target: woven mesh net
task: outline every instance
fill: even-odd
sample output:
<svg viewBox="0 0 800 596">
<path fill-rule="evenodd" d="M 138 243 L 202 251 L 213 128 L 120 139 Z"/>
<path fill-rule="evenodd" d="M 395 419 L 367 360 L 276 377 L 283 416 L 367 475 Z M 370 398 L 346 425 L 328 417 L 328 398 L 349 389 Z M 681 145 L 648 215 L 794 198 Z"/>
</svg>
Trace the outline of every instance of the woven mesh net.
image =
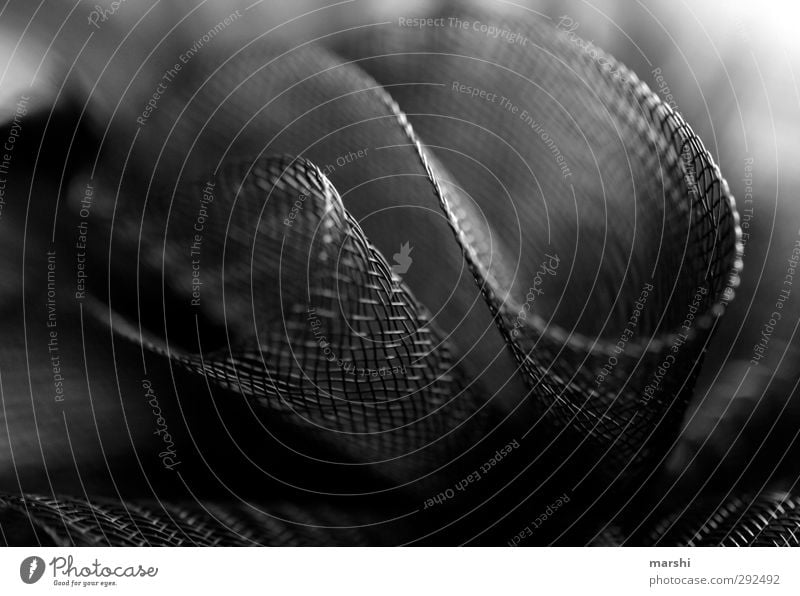
<svg viewBox="0 0 800 596">
<path fill-rule="evenodd" d="M 49 546 L 310 546 L 333 542 L 330 528 L 336 528 L 337 539 L 352 545 L 367 545 L 374 541 L 369 532 L 347 527 L 350 518 L 345 514 L 327 511 L 320 503 L 313 517 L 306 511 L 290 504 L 271 505 L 268 513 L 255 505 L 208 504 L 124 503 L 96 500 L 5 497 L 0 500 L 4 542 L 11 545 L 36 543 Z"/>
<path fill-rule="evenodd" d="M 457 443 L 471 439 L 458 431 L 472 415 L 485 424 L 477 403 L 454 368 L 450 346 L 430 321 L 427 313 L 346 210 L 336 190 L 318 168 L 304 159 L 274 158 L 226 169 L 212 183 L 193 187 L 170 204 L 155 205 L 149 215 L 157 222 L 167 222 L 168 245 L 152 244 L 139 253 L 146 267 L 164 267 L 170 292 L 177 300 L 191 303 L 197 260 L 190 249 L 195 233 L 196 197 L 209 199 L 202 243 L 202 311 L 206 320 L 218 319 L 229 333 L 230 345 L 198 355 L 169 349 L 165 340 L 149 339 L 146 346 L 215 383 L 251 398 L 256 408 L 283 413 L 288 424 L 297 425 L 305 438 L 339 447 L 377 472 L 409 481 L 453 458 Z M 116 237 L 133 241 L 140 232 L 136 219 L 126 217 Z M 123 321 L 121 327 L 134 342 L 141 336 Z M 149 229 L 154 237 L 163 232 Z"/>
<path fill-rule="evenodd" d="M 398 26 L 339 34 L 327 44 L 284 45 L 266 37 L 231 53 L 191 62 L 184 77 L 138 130 L 96 115 L 95 127 L 109 127 L 119 141 L 102 147 L 94 181 L 101 189 L 93 212 L 92 279 L 86 313 L 124 341 L 231 400 L 242 398 L 263 429 L 280 435 L 285 448 L 318 467 L 351 466 L 375 493 L 391 489 L 394 499 L 418 507 L 491 458 L 497 444 L 523 445 L 519 456 L 441 519 L 421 513 L 403 522 L 410 537 L 431 536 L 448 543 L 472 540 L 503 542 L 531 514 L 568 492 L 570 513 L 554 520 L 536 541 L 618 543 L 625 531 L 602 531 L 658 469 L 675 440 L 707 342 L 737 283 L 741 252 L 735 203 L 711 156 L 683 119 L 632 73 L 609 56 L 585 51 L 553 27 L 524 14 L 506 20 L 478 12 L 461 16 L 519 34 L 516 42 L 449 25 L 427 29 Z M 206 506 L 131 501 L 125 504 L 28 496 L 1 499 L 4 529 L 27 519 L 36 538 L 62 544 L 353 544 L 402 541 L 369 533 L 361 516 L 324 505 L 253 507 L 213 501 Z M 733 541 L 770 510 L 762 541 L 777 542 L 795 526 L 792 506 L 764 497 L 722 533 L 686 521 L 680 530 L 657 530 L 666 542 L 711 544 Z M 490 370 L 498 345 L 512 355 L 509 377 L 525 380 L 524 408 L 512 408 L 496 398 L 509 379 Z M 340 475 L 324 488 L 349 495 Z M 499 492 L 494 511 L 473 513 Z"/>
<path fill-rule="evenodd" d="M 687 510 L 673 514 L 659 524 L 647 538 L 646 543 L 659 546 L 733 546 L 737 547 L 752 546 L 798 546 L 798 500 L 785 492 L 768 491 L 756 496 L 748 495 L 720 498 L 706 497 Z"/>
<path fill-rule="evenodd" d="M 500 29 L 520 31 L 533 46 L 525 52 L 501 39 L 479 43 L 458 32 L 397 33 L 397 39 L 381 37 L 360 44 L 350 55 L 365 59 L 365 68 L 385 85 L 410 80 L 447 83 L 446 88 L 398 86 L 400 103 L 408 113 L 420 115 L 414 123 L 422 139 L 470 139 L 471 156 L 493 175 L 445 149 L 440 160 L 466 193 L 446 184 L 436 190 L 492 311 L 499 314 L 499 327 L 531 385 L 541 414 L 555 427 L 574 432 L 574 439 L 609 453 L 603 467 L 609 478 L 644 464 L 674 435 L 692 384 L 691 375 L 709 326 L 737 278 L 737 218 L 725 183 L 706 150 L 684 122 L 631 73 L 608 57 L 586 53 L 545 25 L 500 22 Z M 545 264 L 570 270 L 540 301 L 536 267 Z M 502 92 L 501 100 L 481 101 L 466 93 L 452 92 L 455 85 Z M 475 215 L 467 209 L 471 200 L 477 203 L 494 237 L 475 229 Z M 433 167 L 434 182 L 448 178 Z M 381 48 L 392 56 L 375 60 Z M 507 277 L 513 262 L 515 279 Z M 671 374 L 658 373 L 673 366 Z"/>
</svg>

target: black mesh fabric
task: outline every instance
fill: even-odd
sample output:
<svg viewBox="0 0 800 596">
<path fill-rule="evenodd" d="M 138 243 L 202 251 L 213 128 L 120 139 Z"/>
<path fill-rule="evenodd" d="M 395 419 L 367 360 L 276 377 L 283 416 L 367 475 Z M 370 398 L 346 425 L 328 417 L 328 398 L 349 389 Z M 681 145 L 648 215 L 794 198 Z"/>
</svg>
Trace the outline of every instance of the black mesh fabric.
<svg viewBox="0 0 800 596">
<path fill-rule="evenodd" d="M 19 497 L 2 497 L 0 501 L 0 520 L 4 525 L 1 537 L 7 546 L 37 544 L 50 546 L 312 546 L 337 542 L 364 546 L 376 541 L 369 531 L 357 528 L 348 528 L 348 515 L 326 510 L 324 504 L 317 504 L 314 514 L 290 504 L 270 505 L 269 511 L 252 504 L 207 504 L 127 503 L 69 498 Z"/>
<path fill-rule="evenodd" d="M 737 547 L 800 546 L 800 534 L 797 529 L 800 516 L 797 499 L 784 492 L 768 491 L 757 496 L 744 495 L 717 497 L 706 497 L 685 510 L 676 513 L 658 524 L 647 538 L 646 543 L 658 546 L 722 546 Z"/>
<path fill-rule="evenodd" d="M 344 207 L 336 189 L 315 165 L 300 158 L 275 158 L 225 169 L 212 184 L 215 189 L 202 234 L 202 314 L 208 319 L 219 318 L 230 336 L 230 346 L 195 355 L 170 349 L 165 341 L 150 337 L 145 342 L 146 347 L 218 385 L 247 396 L 266 419 L 276 410 L 306 438 L 337 446 L 372 469 L 404 481 L 414 480 L 455 456 L 456 437 L 466 445 L 474 440 L 459 430 L 471 416 L 486 419 L 454 367 L 449 344 L 431 323 L 427 312 L 373 246 Z M 169 292 L 179 301 L 192 302 L 193 256 L 185 247 L 192 245 L 197 197 L 203 196 L 203 186 L 195 186 L 168 204 L 156 204 L 149 215 L 156 222 L 168 221 L 166 245 L 151 244 L 139 253 L 145 267 L 164 267 Z M 141 230 L 135 218 L 123 218 L 115 237 L 133 243 Z M 132 341 L 141 341 L 137 327 L 119 319 L 116 328 Z M 161 232 L 145 228 L 144 233 L 154 237 Z M 469 428 L 487 424 L 485 420 L 475 420 Z"/>
<path fill-rule="evenodd" d="M 484 374 L 494 341 L 511 352 L 516 368 L 509 376 L 526 381 L 526 405 L 494 438 L 523 443 L 523 454 L 485 489 L 503 491 L 511 510 L 475 518 L 498 530 L 483 537 L 491 543 L 563 492 L 572 494 L 569 515 L 554 519 L 536 543 L 624 543 L 623 530 L 603 530 L 659 468 L 675 440 L 710 335 L 738 283 L 742 249 L 734 199 L 707 149 L 681 118 L 628 69 L 600 53 L 591 54 L 527 13 L 502 19 L 478 13 L 461 15 L 519 33 L 525 45 L 449 27 L 424 30 L 401 27 L 339 35 L 328 43 L 290 47 L 265 37 L 237 52 L 191 63 L 192 80 L 164 98 L 146 126 L 134 132 L 119 123 L 94 122 L 135 143 L 105 145 L 95 177 L 103 202 L 93 211 L 93 235 L 107 240 L 91 245 L 94 273 L 108 283 L 93 285 L 86 313 L 120 340 L 245 403 L 266 428 L 282 425 L 293 449 L 327 464 L 357 466 L 359 473 L 396 487 L 414 507 L 473 468 L 494 448 L 472 449 L 507 420 L 508 407 L 493 398 L 506 379 Z M 5 538 L 28 517 L 36 539 L 61 544 L 167 545 L 266 544 L 366 544 L 393 540 L 364 531 L 361 517 L 318 503 L 256 507 L 216 501 L 209 505 L 8 496 L 0 499 Z M 654 529 L 651 542 L 677 544 L 789 544 L 796 526 L 793 500 L 762 495 Z M 389 258 L 406 240 L 413 229 L 415 269 L 400 274 Z M 454 514 L 450 534 L 439 535 L 443 542 L 469 542 L 476 532 L 459 528 Z M 408 521 L 412 536 L 440 530 L 437 519 Z M 363 148 L 365 157 L 341 166 L 338 158 Z M 485 493 L 476 492 L 463 507 L 478 509 Z M 462 91 L 467 88 L 496 94 L 492 101 Z M 201 206 L 204 214 L 200 241 L 195 226 Z M 130 263 L 136 263 L 135 290 L 131 293 Z"/>
<path fill-rule="evenodd" d="M 738 282 L 741 252 L 737 215 L 727 185 L 702 143 L 680 117 L 631 72 L 603 53 L 586 53 L 547 25 L 510 19 L 496 23 L 501 30 L 518 32 L 531 42 L 524 50 L 503 40 L 481 39 L 452 30 L 396 31 L 387 39 L 382 33 L 344 50 L 384 85 L 409 80 L 449 83 L 444 91 L 438 86 L 398 86 L 399 100 L 423 139 L 470 139 L 471 157 L 499 179 L 499 185 L 482 169 L 444 149 L 440 154 L 447 170 L 469 194 L 443 182 L 449 178 L 434 165 L 430 174 L 442 205 L 503 334 L 532 389 L 539 412 L 551 429 L 566 429 L 574 445 L 586 443 L 591 452 L 607 452 L 602 471 L 606 482 L 653 466 L 678 430 L 708 331 Z M 552 252 L 571 268 L 551 302 L 525 305 L 535 267 Z M 525 109 L 541 128 L 535 132 L 521 113 L 446 89 L 452 81 L 499 93 L 520 110 Z M 466 205 L 475 201 L 495 234 L 481 233 Z M 635 326 L 629 325 L 646 284 L 654 286 Z M 659 367 L 675 368 L 655 384 Z M 508 206 L 498 198 L 500 187 L 510 195 Z M 478 13 L 468 21 L 487 22 L 487 15 Z M 516 279 L 508 279 L 509 262 L 515 266 Z M 611 373 L 600 375 L 612 357 Z M 427 150 L 438 157 L 437 146 Z"/>
</svg>

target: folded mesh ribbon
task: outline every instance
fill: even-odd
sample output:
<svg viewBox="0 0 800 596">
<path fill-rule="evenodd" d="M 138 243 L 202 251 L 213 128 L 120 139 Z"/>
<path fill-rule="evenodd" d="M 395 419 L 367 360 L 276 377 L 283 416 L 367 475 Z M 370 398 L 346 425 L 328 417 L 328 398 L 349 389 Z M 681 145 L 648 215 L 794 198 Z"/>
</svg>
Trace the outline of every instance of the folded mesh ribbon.
<svg viewBox="0 0 800 596">
<path fill-rule="evenodd" d="M 116 140 L 102 146 L 90 182 L 100 188 L 92 214 L 89 297 L 84 314 L 109 329 L 112 341 L 140 347 L 143 359 L 180 371 L 216 399 L 243 399 L 263 430 L 296 456 L 300 471 L 308 463 L 330 470 L 324 489 L 349 494 L 336 470 L 374 479 L 358 496 L 389 493 L 399 502 L 407 534 L 375 537 L 357 512 L 330 514 L 328 506 L 302 511 L 302 522 L 339 531 L 301 530 L 217 499 L 207 507 L 145 501 L 119 504 L 4 497 L 2 517 L 30 515 L 37 537 L 41 532 L 56 543 L 98 544 L 501 542 L 559 494 L 571 494 L 567 512 L 553 519 L 535 542 L 590 543 L 613 523 L 622 540 L 677 434 L 708 340 L 737 283 L 742 251 L 735 203 L 711 155 L 679 115 L 614 58 L 587 52 L 547 24 L 526 15 L 505 20 L 485 14 L 465 15 L 481 22 L 493 22 L 531 43 L 456 29 L 368 28 L 335 36 L 329 47 L 299 43 L 295 48 L 264 38 L 230 54 L 193 61 L 143 126 L 102 111 L 92 117 Z M 512 443 L 523 446 L 502 471 L 479 473 L 481 489 L 449 497 L 462 479 L 488 466 L 501 470 L 496 447 Z M 692 529 L 705 543 L 730 540 L 734 526 L 723 535 Z M 794 508 L 778 506 L 770 513 L 793 526 Z M 523 378 L 525 401 L 502 398 Z M 257 507 L 281 518 L 284 504 Z M 434 509 L 432 495 L 459 502 Z M 692 542 L 686 531 L 659 533 Z M 370 509 L 383 512 L 383 500 L 370 501 Z"/>
</svg>

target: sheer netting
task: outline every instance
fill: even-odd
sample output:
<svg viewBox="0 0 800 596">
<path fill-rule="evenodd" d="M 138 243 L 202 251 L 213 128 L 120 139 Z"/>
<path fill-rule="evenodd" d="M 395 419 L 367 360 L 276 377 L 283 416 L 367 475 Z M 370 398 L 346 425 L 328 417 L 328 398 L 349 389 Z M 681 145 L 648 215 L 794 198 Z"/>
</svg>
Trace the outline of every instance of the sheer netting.
<svg viewBox="0 0 800 596">
<path fill-rule="evenodd" d="M 526 12 L 502 16 L 461 10 L 458 18 L 492 25 L 505 36 L 452 26 L 452 12 L 440 15 L 441 27 L 357 27 L 318 43 L 280 43 L 273 35 L 190 63 L 141 125 L 114 114 L 88 115 L 93 129 L 109 131 L 93 169 L 76 171 L 67 203 L 74 219 L 61 219 L 54 233 L 72 244 L 87 183 L 94 188 L 87 296 L 72 312 L 87 322 L 83 337 L 112 347 L 120 369 L 162 371 L 161 396 L 175 386 L 181 417 L 210 394 L 209 412 L 235 408 L 236 422 L 189 434 L 218 453 L 229 490 L 206 495 L 186 463 L 179 489 L 158 499 L 109 495 L 0 497 L 0 520 L 7 543 L 19 535 L 52 544 L 160 545 L 516 543 L 522 529 L 545 510 L 551 519 L 525 544 L 780 544 L 796 542 L 797 516 L 793 497 L 771 493 L 748 499 L 700 499 L 688 510 L 642 521 L 666 456 L 673 447 L 709 340 L 738 282 L 742 250 L 735 201 L 707 149 L 679 115 L 624 66 L 598 50 L 586 51 L 557 29 Z M 227 432 L 247 443 L 244 473 L 221 453 Z"/>
</svg>

